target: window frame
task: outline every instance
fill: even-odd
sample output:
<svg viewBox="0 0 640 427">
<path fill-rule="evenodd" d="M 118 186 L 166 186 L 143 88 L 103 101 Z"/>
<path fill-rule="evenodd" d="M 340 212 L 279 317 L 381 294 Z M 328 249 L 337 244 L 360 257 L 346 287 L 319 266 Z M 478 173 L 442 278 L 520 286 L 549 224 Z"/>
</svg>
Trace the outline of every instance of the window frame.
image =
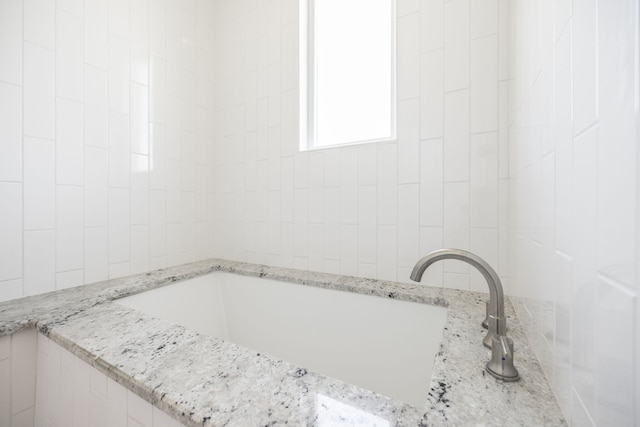
<svg viewBox="0 0 640 427">
<path fill-rule="evenodd" d="M 316 127 L 317 120 L 316 107 L 316 98 L 317 86 L 315 80 L 316 68 L 315 45 L 315 5 L 317 0 L 299 0 L 299 124 L 299 151 L 310 151 L 357 145 L 369 143 L 397 141 L 397 35 L 396 0 L 390 0 L 390 44 L 391 48 L 390 69 L 390 135 L 379 138 L 324 145 L 318 145 Z"/>
</svg>

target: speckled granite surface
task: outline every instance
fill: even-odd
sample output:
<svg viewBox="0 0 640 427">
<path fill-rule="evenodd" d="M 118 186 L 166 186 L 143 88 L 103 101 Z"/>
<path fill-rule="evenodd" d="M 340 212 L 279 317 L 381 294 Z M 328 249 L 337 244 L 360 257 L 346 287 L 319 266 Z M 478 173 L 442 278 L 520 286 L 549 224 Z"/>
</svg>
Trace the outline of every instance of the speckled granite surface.
<svg viewBox="0 0 640 427">
<path fill-rule="evenodd" d="M 269 267 L 215 259 L 12 301 L 0 304 L 0 337 L 32 326 L 87 362 L 188 426 L 345 425 L 389 426 L 462 425 L 515 425 L 548 426 L 565 425 L 562 415 L 537 362 L 530 350 L 510 305 L 506 306 L 509 319 L 509 334 L 516 343 L 515 362 L 522 379 L 515 383 L 503 383 L 484 373 L 484 365 L 489 358 L 489 351 L 481 345 L 485 331 L 478 325 L 484 314 L 484 294 L 427 287 L 419 284 L 405 284 Z M 423 407 L 414 407 L 340 381 L 212 337 L 205 336 L 110 302 L 117 298 L 217 270 L 424 303 L 449 307 L 441 350 L 436 358 L 430 391 Z"/>
</svg>

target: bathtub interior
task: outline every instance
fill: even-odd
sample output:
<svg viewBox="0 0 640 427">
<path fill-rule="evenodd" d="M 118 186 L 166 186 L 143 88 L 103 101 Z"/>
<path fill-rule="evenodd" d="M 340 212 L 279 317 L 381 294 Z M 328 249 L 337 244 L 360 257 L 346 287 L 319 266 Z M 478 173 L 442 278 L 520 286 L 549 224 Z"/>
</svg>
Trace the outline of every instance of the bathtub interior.
<svg viewBox="0 0 640 427">
<path fill-rule="evenodd" d="M 309 370 L 365 388 L 418 407 L 424 406 L 429 388 L 435 356 L 439 349 L 447 313 L 446 308 L 425 304 L 397 300 L 220 272 L 195 278 L 117 300 L 119 304 L 208 335 L 232 342 L 255 351 L 273 356 Z"/>
</svg>

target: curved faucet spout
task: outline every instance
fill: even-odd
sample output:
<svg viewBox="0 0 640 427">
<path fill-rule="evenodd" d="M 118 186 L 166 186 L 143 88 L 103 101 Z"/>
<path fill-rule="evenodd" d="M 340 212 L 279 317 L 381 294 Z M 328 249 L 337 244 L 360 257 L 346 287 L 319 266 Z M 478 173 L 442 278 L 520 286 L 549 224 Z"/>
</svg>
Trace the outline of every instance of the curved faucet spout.
<svg viewBox="0 0 640 427">
<path fill-rule="evenodd" d="M 409 277 L 416 282 L 420 281 L 424 272 L 431 264 L 444 259 L 451 259 L 463 261 L 475 267 L 483 276 L 487 282 L 489 289 L 490 297 L 488 319 L 488 332 L 483 341 L 484 345 L 492 349 L 492 358 L 486 365 L 486 370 L 493 376 L 504 381 L 515 381 L 519 380 L 519 374 L 513 363 L 513 340 L 506 337 L 506 319 L 504 313 L 504 297 L 502 285 L 498 276 L 491 266 L 481 258 L 470 252 L 458 249 L 441 249 L 430 253 L 418 261 Z"/>
<path fill-rule="evenodd" d="M 483 276 L 487 282 L 489 289 L 490 296 L 489 309 L 489 330 L 495 334 L 500 335 L 505 335 L 506 331 L 506 325 L 504 313 L 504 295 L 501 282 L 497 274 L 491 266 L 481 258 L 470 252 L 459 249 L 441 249 L 432 252 L 419 260 L 414 267 L 410 277 L 412 281 L 420 282 L 424 271 L 432 264 L 438 261 L 448 259 L 460 260 L 469 264 L 476 268 Z M 484 342 L 487 347 L 492 347 L 491 334 L 488 334 Z"/>
</svg>

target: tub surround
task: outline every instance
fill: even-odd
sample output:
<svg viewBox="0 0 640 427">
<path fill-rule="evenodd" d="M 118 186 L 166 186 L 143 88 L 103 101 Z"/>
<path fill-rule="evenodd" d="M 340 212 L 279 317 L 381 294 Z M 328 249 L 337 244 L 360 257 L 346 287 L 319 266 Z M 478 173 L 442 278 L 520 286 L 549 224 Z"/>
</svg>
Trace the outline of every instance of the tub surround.
<svg viewBox="0 0 640 427">
<path fill-rule="evenodd" d="M 404 426 L 429 425 L 566 425 L 535 356 L 531 352 L 511 306 L 506 304 L 510 336 L 515 340 L 515 361 L 522 378 L 518 383 L 503 383 L 485 374 L 484 367 L 490 352 L 481 345 L 485 330 L 479 324 L 484 316 L 486 294 L 310 272 L 214 259 L 11 301 L 0 304 L 0 337 L 33 327 L 89 364 L 188 426 L 313 425 L 322 421 L 342 419 L 353 424 Z M 448 307 L 448 311 L 441 350 L 436 357 L 430 391 L 422 408 L 412 406 L 219 339 L 203 335 L 113 303 L 115 299 L 185 279 L 213 272 L 222 271 Z"/>
</svg>

